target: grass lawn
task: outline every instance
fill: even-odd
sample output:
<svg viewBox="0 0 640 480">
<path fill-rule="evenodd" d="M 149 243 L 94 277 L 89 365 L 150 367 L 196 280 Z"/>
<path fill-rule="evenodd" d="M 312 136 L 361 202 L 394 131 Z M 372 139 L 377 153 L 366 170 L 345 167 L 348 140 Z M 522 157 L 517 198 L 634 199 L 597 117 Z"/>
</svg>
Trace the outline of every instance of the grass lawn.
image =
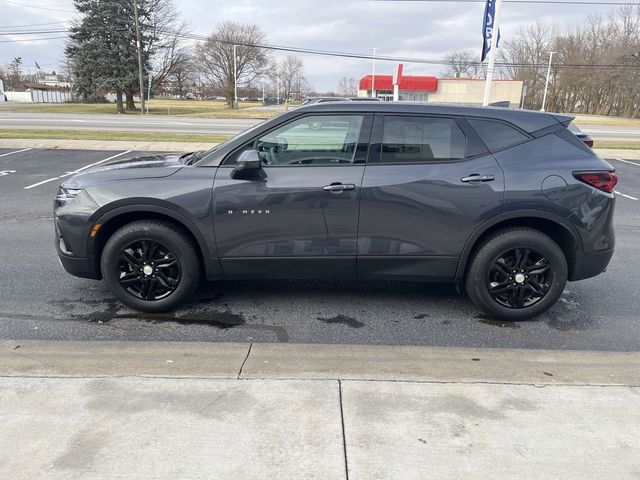
<svg viewBox="0 0 640 480">
<path fill-rule="evenodd" d="M 0 139 L 42 139 L 89 140 L 112 141 L 169 142 L 188 142 L 219 143 L 227 140 L 231 136 L 223 135 L 195 134 L 174 134 L 158 132 L 134 132 L 124 131 L 120 132 L 114 131 L 70 130 L 23 129 L 0 129 Z"/>
<path fill-rule="evenodd" d="M 574 122 L 579 126 L 613 126 L 640 127 L 640 119 L 635 119 L 597 115 L 588 115 L 576 114 Z"/>
<path fill-rule="evenodd" d="M 257 102 L 240 102 L 238 110 L 228 109 L 225 102 L 219 101 L 176 100 L 153 99 L 148 102 L 150 115 L 163 115 L 218 118 L 271 118 L 281 112 L 267 109 L 254 110 L 250 108 L 263 105 Z M 3 107 L 2 111 L 10 112 L 59 113 L 82 114 L 115 114 L 116 107 L 114 103 L 94 104 L 68 104 L 19 104 Z M 127 113 L 125 115 L 139 115 L 139 111 Z"/>
<path fill-rule="evenodd" d="M 640 141 L 624 141 L 626 140 L 618 141 L 596 140 L 594 144 L 595 149 L 619 149 L 640 150 Z"/>
</svg>

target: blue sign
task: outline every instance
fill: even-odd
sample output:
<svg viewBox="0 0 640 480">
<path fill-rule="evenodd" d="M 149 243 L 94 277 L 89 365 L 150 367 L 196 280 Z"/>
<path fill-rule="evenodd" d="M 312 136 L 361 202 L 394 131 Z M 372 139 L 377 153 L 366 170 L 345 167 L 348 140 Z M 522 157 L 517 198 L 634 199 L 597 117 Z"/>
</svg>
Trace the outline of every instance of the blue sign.
<svg viewBox="0 0 640 480">
<path fill-rule="evenodd" d="M 481 61 L 484 61 L 491 48 L 491 43 L 493 35 L 494 26 L 495 10 L 495 0 L 487 0 L 486 2 L 483 20 L 483 48 L 481 57 Z M 496 46 L 500 39 L 500 35 L 499 30 Z"/>
</svg>

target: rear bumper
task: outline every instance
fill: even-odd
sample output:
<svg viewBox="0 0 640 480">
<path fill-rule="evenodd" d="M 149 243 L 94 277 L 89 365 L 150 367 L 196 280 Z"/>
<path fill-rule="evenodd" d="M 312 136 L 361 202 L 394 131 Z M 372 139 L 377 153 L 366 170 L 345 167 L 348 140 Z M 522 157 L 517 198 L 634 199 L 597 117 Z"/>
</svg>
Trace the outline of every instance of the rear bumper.
<svg viewBox="0 0 640 480">
<path fill-rule="evenodd" d="M 587 253 L 577 250 L 576 255 L 575 267 L 573 272 L 569 279 L 571 281 L 575 281 L 590 278 L 596 276 L 605 271 L 615 250 L 611 249 L 606 251 Z"/>
</svg>

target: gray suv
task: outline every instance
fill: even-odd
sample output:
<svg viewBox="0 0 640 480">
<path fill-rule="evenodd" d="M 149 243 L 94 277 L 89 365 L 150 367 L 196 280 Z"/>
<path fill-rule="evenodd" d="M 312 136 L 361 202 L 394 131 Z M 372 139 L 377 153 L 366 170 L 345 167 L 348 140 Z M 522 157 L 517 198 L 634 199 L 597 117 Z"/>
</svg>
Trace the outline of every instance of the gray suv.
<svg viewBox="0 0 640 480">
<path fill-rule="evenodd" d="M 614 169 L 567 129 L 573 117 L 521 110 L 379 102 L 337 102 L 302 107 L 261 124 L 208 151 L 178 156 L 153 156 L 104 165 L 69 178 L 62 185 L 54 202 L 56 246 L 63 267 L 73 275 L 96 279 L 103 278 L 116 297 L 125 304 L 141 311 L 156 312 L 175 308 L 191 295 L 200 280 L 336 278 L 341 279 L 387 279 L 455 283 L 489 316 L 504 320 L 524 320 L 545 312 L 559 299 L 566 283 L 603 273 L 613 253 Z"/>
</svg>

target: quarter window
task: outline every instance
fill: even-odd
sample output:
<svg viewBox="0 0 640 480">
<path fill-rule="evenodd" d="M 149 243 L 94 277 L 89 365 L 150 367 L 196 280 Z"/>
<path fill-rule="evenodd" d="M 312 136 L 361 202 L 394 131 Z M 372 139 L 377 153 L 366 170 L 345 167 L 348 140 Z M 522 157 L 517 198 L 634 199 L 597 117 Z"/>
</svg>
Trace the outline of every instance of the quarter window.
<svg viewBox="0 0 640 480">
<path fill-rule="evenodd" d="M 384 121 L 383 140 L 380 161 L 384 163 L 395 163 L 458 159 L 463 159 L 465 155 L 466 143 L 465 135 L 454 120 L 449 118 L 409 116 L 386 116 Z"/>
<path fill-rule="evenodd" d="M 353 163 L 363 121 L 362 115 L 323 116 L 318 115 L 303 117 L 285 125 L 257 139 L 255 146 L 264 164 L 277 166 L 286 165 L 317 165 L 348 164 Z"/>
<path fill-rule="evenodd" d="M 468 118 L 468 122 L 480 137 L 487 147 L 492 152 L 496 152 L 526 141 L 529 137 L 519 131 L 515 128 L 503 123 L 494 121 Z"/>
</svg>

